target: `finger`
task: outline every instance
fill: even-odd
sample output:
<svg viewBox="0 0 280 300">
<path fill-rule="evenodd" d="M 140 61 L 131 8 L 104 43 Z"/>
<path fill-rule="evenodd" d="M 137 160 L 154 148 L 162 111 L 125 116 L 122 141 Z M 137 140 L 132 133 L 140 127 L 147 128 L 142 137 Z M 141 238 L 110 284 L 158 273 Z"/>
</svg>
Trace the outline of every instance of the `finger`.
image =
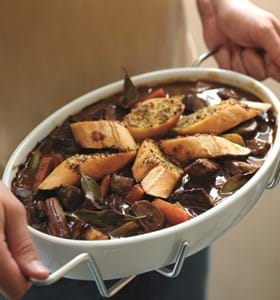
<svg viewBox="0 0 280 300">
<path fill-rule="evenodd" d="M 16 262 L 11 255 L 7 246 L 3 240 L 0 244 L 0 264 L 1 268 L 0 277 L 0 289 L 1 293 L 3 293 L 6 298 L 11 299 L 18 299 L 24 295 L 26 291 L 30 288 L 31 284 L 24 276 L 21 271 Z"/>
<path fill-rule="evenodd" d="M 26 215 L 25 210 L 22 204 L 17 200 L 13 194 L 6 189 L 4 189 L 3 201 L 5 214 L 6 218 L 5 228 L 6 240 L 11 253 L 18 264 L 23 274 L 29 277 L 33 277 L 39 279 L 43 279 L 47 277 L 49 273 L 47 269 L 39 260 L 29 234 L 27 226 Z"/>
<path fill-rule="evenodd" d="M 263 57 L 258 54 L 254 49 L 247 48 L 242 51 L 241 56 L 243 64 L 244 65 L 247 72 L 250 76 L 256 78 L 256 79 L 261 81 L 265 79 L 267 77 L 264 64 L 264 60 Z"/>
<path fill-rule="evenodd" d="M 211 0 L 199 0 L 197 1 L 198 9 L 199 13 L 203 24 L 204 24 L 210 19 L 214 17 L 215 15 L 216 14 L 212 3 Z"/>
<path fill-rule="evenodd" d="M 233 45 L 231 52 L 231 62 L 232 70 L 236 71 L 243 74 L 247 74 L 246 68 L 245 67 L 242 61 L 241 54 L 242 49 L 240 47 L 234 46 Z"/>
<path fill-rule="evenodd" d="M 280 23 L 278 19 L 273 15 L 271 16 L 273 24 L 278 35 L 280 36 Z"/>
<path fill-rule="evenodd" d="M 0 202 L 0 265 L 1 269 L 0 276 L 0 291 L 6 298 L 11 299 L 18 299 L 30 288 L 31 284 L 25 278 L 16 262 L 12 256 L 9 250 L 5 241 L 4 228 L 4 209 Z"/>
<path fill-rule="evenodd" d="M 259 28 L 256 30 L 255 35 L 256 39 L 262 48 L 266 50 L 272 60 L 276 65 L 280 67 L 280 37 L 275 26 L 275 20 L 274 22 L 270 22 L 262 24 L 262 23 L 259 24 Z"/>
<path fill-rule="evenodd" d="M 218 64 L 221 68 L 230 70 L 231 68 L 231 52 L 229 47 L 225 46 L 222 46 L 218 51 L 215 56 L 215 58 Z"/>
<path fill-rule="evenodd" d="M 214 49 L 218 46 L 225 44 L 227 42 L 227 38 L 226 37 L 218 27 L 215 9 L 211 0 L 198 0 L 197 2 L 200 15 L 203 27 L 204 38 L 207 45 L 209 49 Z"/>
<path fill-rule="evenodd" d="M 268 77 L 272 78 L 280 82 L 280 68 L 273 63 L 267 54 L 265 56 L 265 66 L 266 72 Z"/>
</svg>

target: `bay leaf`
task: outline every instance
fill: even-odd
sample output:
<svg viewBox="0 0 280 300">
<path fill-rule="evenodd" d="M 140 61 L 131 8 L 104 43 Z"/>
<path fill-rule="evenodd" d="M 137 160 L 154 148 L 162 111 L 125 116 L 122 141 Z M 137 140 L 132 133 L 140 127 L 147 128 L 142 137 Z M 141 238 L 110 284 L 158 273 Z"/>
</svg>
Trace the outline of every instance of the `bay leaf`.
<svg viewBox="0 0 280 300">
<path fill-rule="evenodd" d="M 100 188 L 98 184 L 95 180 L 88 176 L 83 173 L 81 173 L 81 186 L 86 198 L 91 201 L 94 206 L 98 208 L 102 208 L 103 204 L 104 206 L 103 198 L 101 194 Z"/>
<path fill-rule="evenodd" d="M 254 172 L 248 172 L 250 173 L 238 174 L 233 176 L 228 179 L 223 185 L 220 191 L 218 192 L 222 195 L 230 195 L 240 188 L 253 176 Z"/>
<path fill-rule="evenodd" d="M 140 229 L 140 225 L 135 221 L 129 221 L 116 228 L 109 233 L 114 237 L 121 237 L 128 236 L 134 234 Z"/>
<path fill-rule="evenodd" d="M 124 79 L 124 83 L 123 94 L 121 98 L 119 103 L 122 107 L 127 108 L 129 108 L 133 103 L 137 101 L 138 97 L 138 93 L 137 89 L 134 85 L 128 73 L 124 67 L 125 78 Z"/>
</svg>

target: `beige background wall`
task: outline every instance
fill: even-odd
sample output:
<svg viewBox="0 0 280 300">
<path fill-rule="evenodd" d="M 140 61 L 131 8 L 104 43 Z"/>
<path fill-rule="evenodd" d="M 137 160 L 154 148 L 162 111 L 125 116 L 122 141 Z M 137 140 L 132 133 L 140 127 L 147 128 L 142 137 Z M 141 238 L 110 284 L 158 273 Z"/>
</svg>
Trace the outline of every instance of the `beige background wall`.
<svg viewBox="0 0 280 300">
<path fill-rule="evenodd" d="M 256 206 L 243 221 L 228 233 L 215 242 L 212 248 L 211 255 L 211 268 L 209 285 L 208 300 L 280 300 L 280 237 L 279 233 L 280 223 L 280 184 L 279 187 L 271 191 L 266 191 Z M 205 46 L 202 39 L 201 28 L 198 15 L 194 13 L 195 9 L 195 1 L 190 1 L 190 6 L 193 6 L 189 17 L 191 29 L 199 52 L 205 51 Z M 279 0 L 257 0 L 253 2 L 272 12 L 280 18 L 280 4 Z M 270 81 L 266 81 L 265 84 L 272 88 L 276 94 L 280 96 L 280 84 Z M 213 65 L 213 61 L 207 64 Z"/>
</svg>

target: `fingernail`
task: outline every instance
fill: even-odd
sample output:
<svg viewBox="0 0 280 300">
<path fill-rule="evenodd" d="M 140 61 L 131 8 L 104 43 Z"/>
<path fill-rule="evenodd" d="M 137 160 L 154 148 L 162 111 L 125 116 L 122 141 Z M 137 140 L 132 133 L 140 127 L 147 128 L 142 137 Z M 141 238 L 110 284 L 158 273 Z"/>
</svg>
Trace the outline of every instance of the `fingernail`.
<svg viewBox="0 0 280 300">
<path fill-rule="evenodd" d="M 30 268 L 31 267 L 33 271 L 40 273 L 49 273 L 49 272 L 46 266 L 44 266 L 41 262 L 37 260 L 33 260 L 30 264 Z"/>
</svg>

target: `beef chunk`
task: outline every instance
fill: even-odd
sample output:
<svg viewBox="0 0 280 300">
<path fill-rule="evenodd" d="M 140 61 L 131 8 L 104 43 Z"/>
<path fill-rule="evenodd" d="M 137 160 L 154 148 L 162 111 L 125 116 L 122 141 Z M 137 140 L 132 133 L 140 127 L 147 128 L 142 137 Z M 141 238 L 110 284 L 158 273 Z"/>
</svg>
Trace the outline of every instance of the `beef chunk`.
<svg viewBox="0 0 280 300">
<path fill-rule="evenodd" d="M 226 172 L 232 176 L 239 174 L 249 173 L 253 173 L 257 171 L 259 168 L 259 166 L 255 165 L 255 164 L 242 161 L 234 160 L 226 160 L 223 165 L 224 168 Z"/>
<path fill-rule="evenodd" d="M 108 207 L 108 208 L 116 210 L 122 213 L 125 209 L 126 207 L 124 198 L 122 196 L 115 194 L 110 194 L 106 199 L 106 204 Z"/>
<path fill-rule="evenodd" d="M 202 158 L 196 160 L 184 169 L 185 173 L 187 173 L 192 177 L 207 177 L 212 175 L 219 170 L 220 166 L 215 162 L 211 160 L 207 159 L 202 159 Z"/>
<path fill-rule="evenodd" d="M 23 204 L 27 204 L 32 202 L 32 199 L 33 195 L 32 191 L 29 186 L 23 185 L 14 185 L 14 193 L 18 199 L 19 198 L 23 203 Z"/>
<path fill-rule="evenodd" d="M 186 107 L 186 110 L 189 112 L 194 112 L 207 106 L 207 102 L 202 99 L 197 97 L 196 94 L 190 94 L 185 97 L 184 97 L 183 101 Z"/>
<path fill-rule="evenodd" d="M 165 219 L 163 214 L 162 213 L 158 208 L 148 201 L 146 200 L 140 200 L 142 201 L 137 201 L 132 205 L 131 209 L 135 215 L 139 217 L 142 216 L 146 216 L 145 218 L 137 220 L 145 232 L 149 232 L 157 230 L 163 228 Z"/>
<path fill-rule="evenodd" d="M 30 225 L 39 224 L 45 221 L 46 220 L 46 216 L 44 203 L 43 201 L 39 201 L 35 203 L 33 203 L 30 205 L 26 206 L 27 216 L 28 222 Z"/>
<path fill-rule="evenodd" d="M 131 178 L 113 174 L 112 178 L 111 179 L 111 185 L 110 185 L 112 192 L 113 192 L 119 195 L 125 195 L 130 191 L 134 184 L 134 180 Z"/>
<path fill-rule="evenodd" d="M 36 174 L 34 183 L 33 188 L 34 191 L 36 191 L 38 187 L 43 181 L 51 172 L 51 171 L 63 161 L 63 157 L 59 154 L 50 154 L 45 156 L 40 160 L 40 161 Z"/>
<path fill-rule="evenodd" d="M 226 100 L 232 98 L 236 99 L 240 99 L 240 96 L 233 90 L 229 88 L 220 88 L 218 92 L 217 91 L 217 95 L 223 100 Z"/>
<path fill-rule="evenodd" d="M 57 192 L 58 197 L 64 209 L 69 211 L 73 211 L 80 207 L 83 204 L 84 200 L 84 196 L 82 191 L 78 187 L 70 185 L 65 185 L 61 187 L 60 187 Z"/>
<path fill-rule="evenodd" d="M 247 121 L 239 125 L 233 129 L 233 132 L 238 134 L 242 136 L 246 136 L 254 134 L 257 129 L 258 125 L 258 122 L 254 119 Z"/>
<path fill-rule="evenodd" d="M 68 122 L 65 122 L 62 126 L 57 128 L 50 136 L 50 140 L 53 144 L 52 148 L 56 151 L 55 152 L 61 153 L 67 156 L 69 156 L 75 154 L 79 152 L 79 148 L 74 139 L 70 126 Z"/>
<path fill-rule="evenodd" d="M 250 139 L 252 140 L 247 140 L 246 143 L 247 147 L 251 149 L 251 155 L 258 157 L 264 157 L 268 150 L 269 150 L 270 146 L 270 145 L 268 142 L 260 140 L 254 139 Z"/>
<path fill-rule="evenodd" d="M 203 188 L 194 188 L 192 189 L 188 189 L 181 191 L 175 192 L 171 197 L 172 202 L 178 202 L 183 205 L 182 206 L 186 208 L 190 211 L 192 215 L 198 215 L 209 209 L 213 207 L 213 205 L 212 201 L 210 197 Z"/>
</svg>

